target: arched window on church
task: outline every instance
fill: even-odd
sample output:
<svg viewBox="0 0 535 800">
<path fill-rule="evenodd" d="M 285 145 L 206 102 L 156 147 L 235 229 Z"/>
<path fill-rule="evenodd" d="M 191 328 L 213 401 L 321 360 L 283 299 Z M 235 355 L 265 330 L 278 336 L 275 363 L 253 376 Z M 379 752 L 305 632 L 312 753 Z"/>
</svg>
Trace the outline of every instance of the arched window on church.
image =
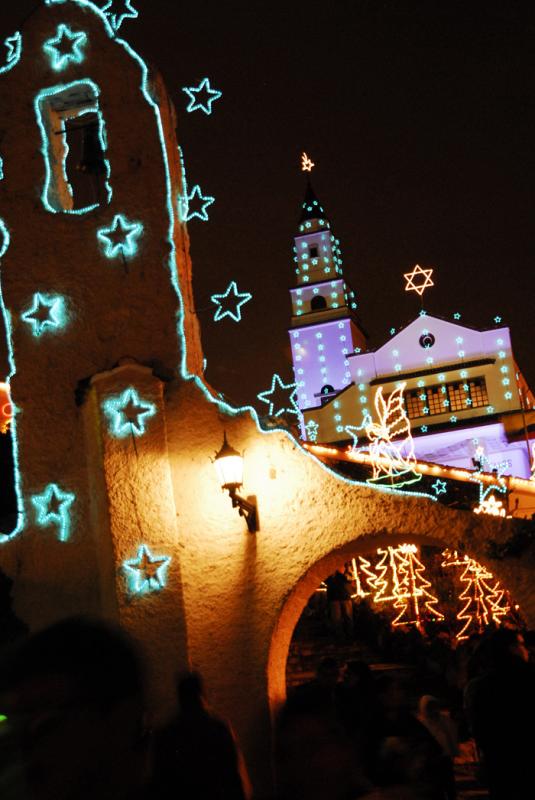
<svg viewBox="0 0 535 800">
<path fill-rule="evenodd" d="M 313 311 L 325 309 L 327 308 L 327 304 L 326 300 L 323 296 L 318 294 L 319 295 L 314 295 L 311 301 L 311 310 Z"/>
</svg>

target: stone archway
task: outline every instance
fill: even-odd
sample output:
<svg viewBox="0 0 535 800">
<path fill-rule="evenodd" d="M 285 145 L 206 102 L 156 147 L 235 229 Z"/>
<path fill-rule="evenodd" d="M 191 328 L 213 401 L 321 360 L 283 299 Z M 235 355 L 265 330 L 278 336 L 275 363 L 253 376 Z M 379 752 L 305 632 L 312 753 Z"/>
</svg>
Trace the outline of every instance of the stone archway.
<svg viewBox="0 0 535 800">
<path fill-rule="evenodd" d="M 309 568 L 288 595 L 282 609 L 272 637 L 268 662 L 268 693 L 271 710 L 274 714 L 286 698 L 286 666 L 291 640 L 298 621 L 310 597 L 322 581 L 342 563 L 353 556 L 366 553 L 375 548 L 399 544 L 409 541 L 418 545 L 435 546 L 443 549 L 447 543 L 444 539 L 431 537 L 420 534 L 406 534 L 383 533 L 363 535 L 326 555 Z M 484 563 L 505 588 L 509 589 L 516 601 L 518 590 L 528 601 L 524 616 L 529 624 L 533 624 L 532 601 L 533 592 L 529 588 L 529 596 L 521 589 L 526 588 L 524 581 L 520 580 L 516 566 L 514 574 L 509 563 L 491 561 L 481 553 L 481 548 L 476 545 L 468 554 Z"/>
</svg>

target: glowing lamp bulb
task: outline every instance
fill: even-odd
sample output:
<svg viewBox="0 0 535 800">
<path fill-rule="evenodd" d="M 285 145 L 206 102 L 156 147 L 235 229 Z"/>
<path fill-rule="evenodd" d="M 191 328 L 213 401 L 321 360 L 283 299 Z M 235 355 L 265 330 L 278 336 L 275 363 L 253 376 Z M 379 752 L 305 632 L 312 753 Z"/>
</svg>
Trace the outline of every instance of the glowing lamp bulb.
<svg viewBox="0 0 535 800">
<path fill-rule="evenodd" d="M 220 484 L 223 489 L 235 489 L 243 484 L 243 458 L 236 450 L 229 445 L 225 433 L 222 447 L 216 455 L 214 461 Z"/>
</svg>

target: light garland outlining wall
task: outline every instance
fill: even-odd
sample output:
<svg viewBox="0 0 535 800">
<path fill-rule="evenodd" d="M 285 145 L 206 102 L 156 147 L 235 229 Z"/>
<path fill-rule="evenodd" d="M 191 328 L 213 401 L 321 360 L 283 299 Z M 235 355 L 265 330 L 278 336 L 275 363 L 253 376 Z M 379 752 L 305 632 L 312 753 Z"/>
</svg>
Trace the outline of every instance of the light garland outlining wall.
<svg viewBox="0 0 535 800">
<path fill-rule="evenodd" d="M 0 75 L 9 71 L 17 64 L 20 59 L 22 51 L 22 36 L 20 32 L 16 32 L 4 40 L 4 44 L 7 49 L 7 56 L 5 64 L 0 67 Z"/>
</svg>

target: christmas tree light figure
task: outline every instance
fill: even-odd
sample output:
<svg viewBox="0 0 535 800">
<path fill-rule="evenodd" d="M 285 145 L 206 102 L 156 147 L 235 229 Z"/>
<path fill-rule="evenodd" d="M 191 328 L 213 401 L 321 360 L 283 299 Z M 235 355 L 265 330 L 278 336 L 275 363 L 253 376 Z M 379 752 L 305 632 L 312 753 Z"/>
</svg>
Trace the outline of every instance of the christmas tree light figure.
<svg viewBox="0 0 535 800">
<path fill-rule="evenodd" d="M 399 598 L 394 604 L 394 608 L 399 609 L 399 613 L 392 622 L 393 627 L 404 625 L 414 625 L 420 629 L 424 619 L 433 620 L 441 620 L 445 617 L 436 607 L 438 599 L 428 591 L 431 583 L 423 577 L 425 567 L 418 557 L 418 547 L 413 544 L 403 544 L 397 549 L 404 559 L 398 574 L 400 581 L 398 590 Z"/>
<path fill-rule="evenodd" d="M 391 602 L 398 601 L 402 595 L 400 591 L 400 578 L 398 572 L 404 565 L 404 558 L 398 547 L 394 547 L 388 546 L 386 549 L 378 548 L 376 553 L 381 556 L 379 561 L 376 566 L 376 571 L 377 575 L 375 583 L 376 591 L 373 598 L 373 602 L 377 604 L 384 602 Z"/>
<path fill-rule="evenodd" d="M 377 577 L 371 568 L 370 560 L 358 555 L 358 566 L 356 557 L 352 559 L 352 565 L 353 577 L 356 589 L 354 597 L 364 597 L 368 596 L 375 591 Z"/>
<path fill-rule="evenodd" d="M 492 620 L 497 625 L 508 612 L 509 608 L 504 598 L 504 593 L 497 582 L 492 588 L 487 581 L 493 580 L 493 575 L 484 567 L 474 560 L 469 558 L 465 563 L 465 567 L 460 578 L 461 583 L 467 584 L 458 599 L 464 602 L 462 609 L 457 615 L 457 619 L 465 624 L 456 635 L 458 642 L 466 639 L 473 633 L 482 633 Z"/>
</svg>

